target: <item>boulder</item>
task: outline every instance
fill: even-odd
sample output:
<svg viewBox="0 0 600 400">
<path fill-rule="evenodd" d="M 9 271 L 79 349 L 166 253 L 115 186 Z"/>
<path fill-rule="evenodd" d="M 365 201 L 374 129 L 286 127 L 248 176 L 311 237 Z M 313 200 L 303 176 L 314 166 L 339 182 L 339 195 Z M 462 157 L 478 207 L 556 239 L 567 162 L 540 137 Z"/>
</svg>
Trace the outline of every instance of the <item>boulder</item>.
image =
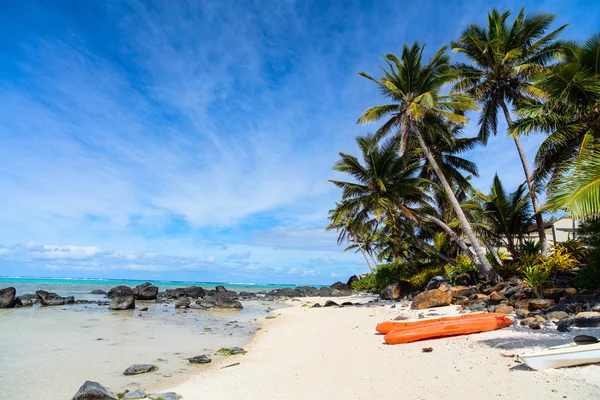
<svg viewBox="0 0 600 400">
<path fill-rule="evenodd" d="M 16 306 L 19 307 L 31 307 L 37 301 L 37 297 L 35 295 L 29 294 L 24 294 L 26 295 L 18 296 L 15 300 Z"/>
<path fill-rule="evenodd" d="M 591 311 L 589 312 L 580 312 L 576 314 L 576 317 L 587 318 L 596 317 L 600 317 L 600 312 Z"/>
<path fill-rule="evenodd" d="M 132 294 L 123 294 L 121 295 L 113 295 L 112 300 L 109 306 L 109 310 L 126 310 L 135 309 L 135 296 Z"/>
<path fill-rule="evenodd" d="M 451 288 L 452 296 L 455 297 L 465 296 L 468 297 L 477 294 L 478 292 L 477 288 L 473 287 L 465 286 L 457 286 Z"/>
<path fill-rule="evenodd" d="M 136 388 L 124 394 L 122 398 L 124 399 L 131 400 L 137 400 L 144 399 L 146 398 L 146 394 L 143 389 Z"/>
<path fill-rule="evenodd" d="M 110 291 L 106 294 L 109 299 L 113 299 L 115 297 L 126 296 L 130 296 L 128 295 L 134 296 L 134 292 L 133 291 L 130 287 L 122 285 L 121 285 L 108 290 Z"/>
<path fill-rule="evenodd" d="M 80 388 L 71 400 L 118 400 L 118 397 L 113 394 L 109 389 L 103 386 L 97 382 L 86 381 Z"/>
<path fill-rule="evenodd" d="M 180 298 L 175 304 L 175 308 L 187 308 L 189 307 L 191 302 L 190 299 L 186 298 Z"/>
<path fill-rule="evenodd" d="M 321 303 L 316 303 L 314 304 L 313 304 L 311 308 L 320 308 L 323 307 L 319 304 Z"/>
<path fill-rule="evenodd" d="M 452 292 L 448 290 L 444 291 L 436 289 L 424 291 L 413 298 L 411 306 L 412 309 L 423 309 L 442 306 L 450 305 L 452 300 Z"/>
<path fill-rule="evenodd" d="M 564 293 L 563 289 L 559 288 L 547 288 L 542 290 L 542 294 L 543 298 L 550 299 L 557 301 L 562 297 Z"/>
<path fill-rule="evenodd" d="M 136 300 L 156 300 L 158 292 L 158 287 L 155 286 L 148 282 L 137 286 L 133 290 Z"/>
<path fill-rule="evenodd" d="M 349 286 L 351 286 L 352 283 L 356 281 L 358 281 L 362 279 L 368 275 L 366 274 L 362 274 L 358 275 L 352 275 L 349 279 L 346 284 Z"/>
<path fill-rule="evenodd" d="M 399 300 L 403 298 L 407 295 L 415 290 L 414 286 L 410 283 L 406 281 L 398 281 L 390 284 L 383 289 L 380 294 L 380 297 L 385 300 Z"/>
<path fill-rule="evenodd" d="M 577 316 L 575 317 L 571 317 L 560 320 L 558 324 L 557 329 L 562 332 L 566 332 L 573 326 L 580 328 L 596 328 L 600 327 L 600 316 L 584 317 Z"/>
<path fill-rule="evenodd" d="M 526 318 L 528 314 L 528 310 L 520 308 L 516 309 L 515 313 L 518 319 Z"/>
<path fill-rule="evenodd" d="M 318 296 L 325 297 L 329 297 L 332 295 L 332 291 L 331 289 L 324 286 L 318 289 Z"/>
<path fill-rule="evenodd" d="M 99 295 L 106 295 L 107 293 L 106 291 L 98 289 L 95 289 L 91 291 L 90 294 Z"/>
<path fill-rule="evenodd" d="M 206 364 L 211 362 L 211 360 L 208 356 L 204 355 L 199 355 L 201 356 L 196 356 L 189 359 L 189 363 L 194 364 Z"/>
<path fill-rule="evenodd" d="M 53 306 L 69 304 L 74 304 L 75 301 L 73 296 L 65 297 L 60 296 L 54 293 L 51 293 L 41 290 L 36 291 L 36 295 L 40 302 L 42 306 Z"/>
<path fill-rule="evenodd" d="M 202 299 L 196 301 L 196 307 L 193 308 L 212 310 L 239 310 L 243 309 L 242 304 L 231 296 L 226 293 L 216 292 L 214 296 L 207 296 L 206 298 Z"/>
<path fill-rule="evenodd" d="M 489 299 L 492 301 L 499 302 L 507 299 L 506 298 L 506 297 L 496 291 L 494 291 L 489 295 Z"/>
<path fill-rule="evenodd" d="M 489 295 L 491 295 L 491 293 L 500 291 L 505 288 L 505 283 L 501 282 L 500 283 L 482 290 L 482 293 Z"/>
<path fill-rule="evenodd" d="M 504 293 L 505 297 L 509 298 L 511 297 L 520 291 L 520 287 L 518 286 L 512 286 L 508 288 L 507 288 L 505 292 Z"/>
<path fill-rule="evenodd" d="M 342 291 L 350 291 L 352 290 L 351 286 L 338 281 L 330 286 L 330 289 L 336 289 Z"/>
<path fill-rule="evenodd" d="M 340 305 L 335 302 L 331 300 L 327 300 L 324 305 L 323 307 L 340 307 L 338 306 Z"/>
<path fill-rule="evenodd" d="M 551 320 L 561 320 L 563 319 L 568 318 L 569 315 L 566 312 L 562 311 L 554 311 L 546 314 L 547 318 Z"/>
<path fill-rule="evenodd" d="M 533 321 L 535 322 L 530 322 L 528 325 L 529 328 L 532 329 L 537 330 L 541 329 L 541 326 L 539 321 Z"/>
<path fill-rule="evenodd" d="M 515 311 L 514 307 L 505 304 L 501 304 L 497 306 L 496 307 L 494 311 L 494 312 L 498 313 L 511 314 L 515 312 Z"/>
<path fill-rule="evenodd" d="M 439 286 L 443 283 L 448 283 L 449 281 L 445 278 L 441 276 L 435 276 L 429 281 L 427 285 L 426 290 L 431 290 L 439 288 Z"/>
<path fill-rule="evenodd" d="M 0 308 L 14 308 L 15 306 L 16 289 L 13 287 L 9 287 L 4 289 L 0 289 Z"/>
<path fill-rule="evenodd" d="M 163 298 L 169 300 L 177 299 L 181 297 L 186 297 L 195 299 L 204 298 L 206 294 L 206 292 L 202 287 L 192 286 L 191 287 L 171 289 L 168 289 L 164 292 L 158 293 L 158 298 Z"/>
<path fill-rule="evenodd" d="M 532 299 L 534 300 L 529 300 L 529 305 L 528 309 L 531 310 L 544 310 L 554 305 L 555 305 L 555 301 L 550 299 Z"/>
<path fill-rule="evenodd" d="M 129 367 L 123 372 L 123 375 L 135 375 L 152 372 L 157 370 L 158 366 L 151 364 L 134 364 Z"/>
</svg>

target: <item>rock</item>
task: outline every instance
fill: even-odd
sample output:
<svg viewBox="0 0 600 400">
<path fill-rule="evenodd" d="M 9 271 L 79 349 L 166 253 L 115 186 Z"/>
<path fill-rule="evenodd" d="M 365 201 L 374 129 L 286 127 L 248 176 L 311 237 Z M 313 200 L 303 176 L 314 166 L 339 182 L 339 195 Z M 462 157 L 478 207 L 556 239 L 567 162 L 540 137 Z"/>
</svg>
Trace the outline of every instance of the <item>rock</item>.
<svg viewBox="0 0 600 400">
<path fill-rule="evenodd" d="M 546 320 L 545 316 L 541 315 L 537 315 L 533 318 L 535 318 L 537 322 L 542 323 L 546 322 Z"/>
<path fill-rule="evenodd" d="M 199 355 L 201 356 L 196 356 L 189 359 L 189 363 L 194 364 L 203 364 L 210 363 L 211 361 L 211 360 L 208 356 L 204 355 Z"/>
<path fill-rule="evenodd" d="M 407 320 L 410 318 L 406 316 L 398 316 L 394 318 L 394 321 L 402 321 Z"/>
<path fill-rule="evenodd" d="M 481 292 L 487 295 L 491 295 L 491 293 L 500 291 L 505 288 L 505 284 L 502 282 L 490 287 L 483 290 Z"/>
<path fill-rule="evenodd" d="M 95 289 L 91 291 L 90 294 L 99 295 L 106 295 L 107 293 L 106 291 L 97 289 Z"/>
<path fill-rule="evenodd" d="M 514 307 L 508 305 L 502 304 L 501 304 L 497 306 L 496 307 L 494 311 L 494 312 L 498 313 L 511 314 L 516 311 L 515 310 Z"/>
<path fill-rule="evenodd" d="M 332 295 L 332 291 L 331 289 L 324 286 L 318 289 L 318 296 L 323 297 L 329 297 Z"/>
<path fill-rule="evenodd" d="M 528 310 L 522 309 L 518 309 L 515 311 L 517 318 L 522 319 L 522 318 L 526 318 L 527 314 L 528 314 Z"/>
<path fill-rule="evenodd" d="M 504 294 L 505 296 L 505 297 L 509 298 L 520 291 L 520 287 L 518 286 L 512 286 L 508 288 L 507 289 Z"/>
<path fill-rule="evenodd" d="M 577 293 L 577 289 L 573 288 L 567 288 L 563 289 L 564 296 L 576 295 Z"/>
<path fill-rule="evenodd" d="M 190 299 L 186 298 L 180 298 L 175 304 L 175 308 L 187 308 L 189 307 L 191 302 Z"/>
<path fill-rule="evenodd" d="M 16 294 L 16 289 L 13 287 L 9 287 L 4 289 L 0 289 L 0 308 L 14 308 L 16 304 L 15 300 Z"/>
<path fill-rule="evenodd" d="M 144 307 L 139 310 L 142 312 L 148 311 L 148 307 Z"/>
<path fill-rule="evenodd" d="M 352 290 L 351 286 L 338 281 L 330 286 L 330 289 L 336 289 L 342 291 L 350 291 Z"/>
<path fill-rule="evenodd" d="M 506 300 L 506 297 L 500 294 L 496 291 L 494 291 L 490 294 L 489 299 L 492 301 L 500 302 L 501 301 Z"/>
<path fill-rule="evenodd" d="M 323 307 L 318 303 L 314 303 L 316 304 L 313 304 L 311 308 L 318 308 Z"/>
<path fill-rule="evenodd" d="M 457 286 L 451 288 L 452 296 L 455 297 L 465 296 L 468 297 L 477 294 L 478 292 L 477 288 L 473 287 L 465 286 Z"/>
<path fill-rule="evenodd" d="M 358 281 L 363 278 L 367 276 L 367 274 L 362 274 L 360 275 L 352 275 L 347 282 L 347 285 L 351 286 L 352 283 L 356 281 Z"/>
<path fill-rule="evenodd" d="M 550 299 L 532 299 L 534 300 L 529 300 L 529 310 L 544 310 L 554 305 L 555 305 L 555 301 Z"/>
<path fill-rule="evenodd" d="M 107 296 L 110 300 L 111 299 L 118 296 L 134 295 L 133 289 L 127 286 L 121 285 L 108 290 Z"/>
<path fill-rule="evenodd" d="M 155 286 L 148 282 L 137 286 L 133 290 L 136 300 L 156 300 L 158 292 L 158 287 Z"/>
<path fill-rule="evenodd" d="M 576 314 L 576 317 L 579 318 L 587 318 L 596 317 L 600 317 L 600 312 L 590 311 L 592 312 L 580 312 Z"/>
<path fill-rule="evenodd" d="M 112 297 L 111 296 L 112 300 L 109 306 L 109 310 L 126 310 L 135 309 L 135 297 L 133 293 L 129 294 L 120 294 L 114 293 Z"/>
<path fill-rule="evenodd" d="M 73 296 L 66 297 L 62 297 L 54 293 L 51 293 L 41 290 L 36 291 L 36 295 L 40 302 L 42 306 L 52 306 L 70 304 L 74 304 L 75 301 Z"/>
<path fill-rule="evenodd" d="M 123 375 L 135 375 L 152 372 L 157 370 L 158 366 L 151 364 L 134 364 L 129 367 L 123 372 Z"/>
<path fill-rule="evenodd" d="M 222 348 L 217 351 L 217 353 L 227 356 L 241 354 L 245 354 L 248 352 L 243 349 L 244 348 L 236 347 L 233 347 L 229 348 Z"/>
<path fill-rule="evenodd" d="M 478 293 L 473 297 L 478 300 L 484 300 L 486 301 L 490 299 L 491 298 L 487 295 L 479 293 Z"/>
<path fill-rule="evenodd" d="M 542 290 L 542 297 L 547 299 L 551 299 L 557 301 L 561 298 L 564 292 L 563 289 L 559 288 L 547 288 Z"/>
<path fill-rule="evenodd" d="M 580 328 L 595 328 L 600 327 L 600 317 L 596 316 L 587 317 L 583 316 L 577 316 L 575 317 L 571 317 L 560 320 L 558 324 L 557 329 L 562 332 L 569 331 L 571 326 L 574 326 Z"/>
<path fill-rule="evenodd" d="M 410 283 L 406 281 L 397 281 L 390 284 L 383 289 L 380 294 L 381 299 L 388 300 L 399 300 L 403 298 L 407 295 L 415 290 L 414 286 Z"/>
<path fill-rule="evenodd" d="M 36 300 L 37 302 L 37 297 L 34 295 L 28 294 L 24 294 L 26 295 L 18 296 L 15 300 L 16 306 L 19 307 L 32 307 Z"/>
<path fill-rule="evenodd" d="M 527 317 L 520 321 L 520 325 L 524 326 L 528 326 L 530 323 L 534 323 L 537 322 L 536 318 L 534 317 Z"/>
<path fill-rule="evenodd" d="M 183 397 L 177 394 L 178 393 L 170 392 L 165 392 L 163 393 L 155 393 L 148 395 L 148 398 L 152 400 L 178 400 L 182 398 Z"/>
<path fill-rule="evenodd" d="M 537 321 L 533 321 L 535 322 L 530 322 L 528 325 L 529 328 L 532 329 L 536 330 L 541 329 L 541 326 L 539 322 Z"/>
<path fill-rule="evenodd" d="M 423 309 L 435 307 L 442 306 L 450 305 L 452 300 L 452 291 L 443 291 L 436 289 L 424 291 L 413 298 L 411 306 L 412 309 Z"/>
<path fill-rule="evenodd" d="M 330 300 L 327 300 L 324 305 L 324 307 L 340 307 L 338 306 L 340 305 L 335 302 Z"/>
<path fill-rule="evenodd" d="M 427 291 L 435 289 L 438 289 L 441 284 L 444 283 L 448 283 L 449 281 L 445 278 L 441 276 L 434 276 L 428 283 L 426 287 Z"/>
<path fill-rule="evenodd" d="M 186 297 L 194 299 L 205 298 L 206 292 L 202 287 L 192 286 L 191 287 L 171 289 L 169 289 L 164 292 L 159 293 L 157 296 L 160 299 L 165 299 L 170 300 L 177 299 L 181 297 Z"/>
<path fill-rule="evenodd" d="M 561 320 L 567 318 L 568 318 L 568 314 L 566 312 L 562 311 L 554 311 L 546 314 L 547 318 L 551 320 Z"/>
<path fill-rule="evenodd" d="M 146 394 L 142 389 L 136 388 L 136 389 L 129 391 L 128 392 L 124 394 L 123 399 L 128 399 L 135 400 L 144 399 L 146 398 Z"/>
<path fill-rule="evenodd" d="M 80 388 L 71 400 L 118 400 L 118 397 L 116 396 L 107 388 L 98 383 L 99 382 L 86 381 Z"/>
<path fill-rule="evenodd" d="M 237 294 L 234 292 L 217 292 L 215 291 L 214 295 L 208 296 L 202 299 L 196 301 L 197 308 L 203 309 L 214 310 L 239 310 L 243 309 L 242 304 L 238 301 L 234 299 L 237 298 Z"/>
</svg>

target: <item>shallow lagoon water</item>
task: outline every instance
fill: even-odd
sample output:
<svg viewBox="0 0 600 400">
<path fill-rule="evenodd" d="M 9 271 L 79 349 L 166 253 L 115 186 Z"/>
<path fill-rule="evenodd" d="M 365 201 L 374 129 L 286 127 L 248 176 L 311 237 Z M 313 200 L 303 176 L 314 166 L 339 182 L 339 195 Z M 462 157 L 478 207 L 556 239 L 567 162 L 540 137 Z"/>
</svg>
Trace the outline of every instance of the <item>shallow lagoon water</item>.
<svg viewBox="0 0 600 400">
<path fill-rule="evenodd" d="M 97 381 L 117 392 L 138 387 L 151 390 L 168 379 L 183 379 L 201 368 L 210 368 L 210 365 L 191 365 L 187 358 L 207 353 L 215 361 L 220 357 L 213 354 L 221 347 L 244 346 L 266 316 L 268 307 L 277 308 L 277 304 L 261 301 L 244 302 L 244 310 L 238 311 L 175 310 L 173 305 L 137 301 L 135 311 L 108 311 L 107 306 L 99 306 L 95 304 L 7 309 L 0 310 L 0 383 L 2 398 L 18 399 L 41 398 L 48 400 L 70 399 L 85 380 Z M 155 372 L 133 376 L 125 376 L 121 373 L 129 366 L 136 363 L 152 363 L 160 368 Z M 44 289 L 79 298 L 102 300 L 103 296 L 77 294 L 80 289 L 62 290 L 57 286 Z M 140 307 L 149 307 L 148 312 L 139 312 Z M 90 286 L 86 285 L 82 292 L 89 293 Z M 26 293 L 17 286 L 18 295 Z M 92 287 L 102 289 L 101 284 Z"/>
</svg>

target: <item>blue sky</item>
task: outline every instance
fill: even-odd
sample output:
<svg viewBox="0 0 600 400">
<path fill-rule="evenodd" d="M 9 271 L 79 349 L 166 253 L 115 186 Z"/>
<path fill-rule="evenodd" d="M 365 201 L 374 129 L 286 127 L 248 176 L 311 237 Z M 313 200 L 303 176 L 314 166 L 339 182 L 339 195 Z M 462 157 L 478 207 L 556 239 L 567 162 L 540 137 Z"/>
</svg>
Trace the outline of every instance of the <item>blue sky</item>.
<svg viewBox="0 0 600 400">
<path fill-rule="evenodd" d="M 324 231 L 328 212 L 340 194 L 329 182 L 338 151 L 355 152 L 354 137 L 375 130 L 375 126 L 355 126 L 356 119 L 367 107 L 383 102 L 373 84 L 357 75 L 360 70 L 376 74 L 383 53 L 400 52 L 403 42 L 424 41 L 430 53 L 454 39 L 467 23 L 484 23 L 485 13 L 495 4 L 504 9 L 553 12 L 558 15 L 558 23 L 571 23 L 563 37 L 581 41 L 600 27 L 600 8 L 591 1 L 502 2 L 476 1 L 347 1 L 343 2 L 266 0 L 258 1 L 26 1 L 0 3 L 0 275 L 139 278 L 282 283 L 330 283 L 367 270 L 363 259 L 336 246 L 336 233 Z M 467 156 L 479 164 L 481 176 L 475 184 L 485 189 L 496 171 L 511 188 L 524 179 L 512 141 L 501 135 Z M 523 140 L 529 156 L 533 158 L 540 136 Z"/>
</svg>

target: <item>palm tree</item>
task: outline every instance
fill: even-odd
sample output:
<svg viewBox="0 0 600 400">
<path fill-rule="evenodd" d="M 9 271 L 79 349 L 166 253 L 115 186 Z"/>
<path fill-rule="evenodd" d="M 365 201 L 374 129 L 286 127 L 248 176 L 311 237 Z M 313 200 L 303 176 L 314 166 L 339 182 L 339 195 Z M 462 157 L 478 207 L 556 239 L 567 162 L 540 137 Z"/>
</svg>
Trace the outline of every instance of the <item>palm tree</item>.
<svg viewBox="0 0 600 400">
<path fill-rule="evenodd" d="M 501 108 L 509 128 L 513 124 L 507 103 L 514 105 L 525 98 L 540 96 L 541 91 L 531 84 L 532 77 L 541 71 L 545 65 L 561 54 L 563 44 L 555 39 L 566 25 L 547 33 L 548 29 L 556 18 L 550 14 L 540 14 L 526 15 L 523 8 L 510 26 L 507 21 L 510 15 L 509 11 L 501 13 L 494 9 L 488 15 L 487 28 L 473 24 L 465 29 L 458 40 L 451 42 L 452 50 L 463 54 L 471 60 L 471 64 L 459 63 L 455 65 L 462 78 L 454 85 L 454 91 L 471 93 L 482 105 L 482 112 L 479 119 L 479 136 L 485 144 L 490 135 L 496 135 L 498 121 L 497 110 Z M 542 254 L 546 254 L 548 247 L 540 208 L 532 176 L 527 159 L 519 138 L 515 135 L 514 140 L 521 160 L 535 215 L 542 250 Z"/>
<path fill-rule="evenodd" d="M 528 227 L 531 223 L 533 218 L 531 211 L 530 203 L 527 199 L 526 187 L 525 183 L 519 186 L 516 191 L 508 194 L 498 176 L 496 174 L 489 195 L 478 194 L 482 202 L 482 215 L 484 219 L 501 244 L 505 245 L 515 259 L 517 255 L 516 239 L 521 240 L 523 235 Z"/>
<path fill-rule="evenodd" d="M 549 196 L 549 209 L 554 210 L 568 206 L 573 215 L 583 216 L 594 210 L 594 191 L 594 173 L 598 173 L 598 154 L 600 147 L 600 53 L 600 34 L 595 34 L 581 46 L 573 44 L 566 48 L 564 60 L 548 70 L 535 84 L 547 94 L 545 101 L 531 100 L 520 103 L 517 112 L 521 117 L 513 126 L 513 135 L 529 134 L 535 131 L 549 132 L 549 135 L 540 147 L 536 156 L 536 166 L 535 177 L 541 181 L 548 179 L 551 192 Z M 578 198 L 583 199 L 587 206 L 580 207 Z M 597 202 L 595 210 L 599 208 Z"/>
<path fill-rule="evenodd" d="M 425 137 L 436 137 L 438 141 L 452 142 L 452 134 L 447 123 L 465 125 L 468 121 L 463 114 L 465 111 L 477 109 L 470 97 L 462 94 L 441 95 L 440 91 L 443 86 L 455 80 L 456 76 L 451 69 L 449 58 L 445 53 L 446 47 L 441 48 L 426 64 L 422 60 L 423 47 L 416 43 L 410 47 L 404 45 L 400 60 L 393 54 L 384 55 L 384 59 L 390 69 L 382 68 L 385 75 L 378 80 L 363 72 L 359 73 L 377 84 L 384 95 L 391 99 L 393 103 L 369 108 L 359 119 L 358 123 L 363 124 L 380 120 L 385 117 L 387 121 L 376 132 L 376 137 L 382 137 L 392 132 L 397 134 L 401 154 L 406 155 L 410 140 L 414 138 L 451 201 L 463 229 L 477 256 L 477 265 L 485 277 L 494 282 L 502 280 L 485 257 L 485 253 L 473 231 L 448 181 L 439 166 L 425 141 Z"/>
</svg>

